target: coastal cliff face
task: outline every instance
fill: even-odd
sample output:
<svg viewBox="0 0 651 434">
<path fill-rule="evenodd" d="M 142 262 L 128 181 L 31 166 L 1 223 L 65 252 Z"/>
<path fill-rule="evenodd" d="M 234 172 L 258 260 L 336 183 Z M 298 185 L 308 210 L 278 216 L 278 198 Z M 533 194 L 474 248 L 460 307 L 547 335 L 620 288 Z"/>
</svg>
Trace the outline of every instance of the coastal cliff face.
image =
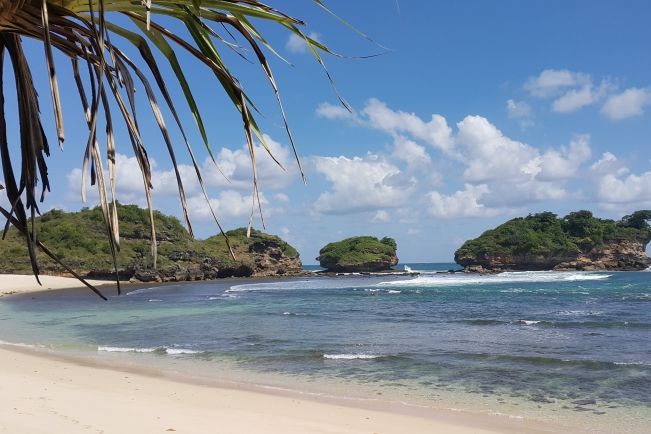
<svg viewBox="0 0 651 434">
<path fill-rule="evenodd" d="M 120 216 L 121 246 L 118 256 L 118 272 L 121 279 L 148 282 L 182 281 L 211 279 L 227 277 L 273 276 L 301 273 L 302 265 L 298 252 L 279 237 L 252 230 L 250 238 L 246 236 L 246 229 L 242 228 L 227 232 L 236 261 L 231 256 L 223 236 L 218 235 L 204 240 L 193 240 L 177 219 L 155 211 L 157 233 L 158 263 L 156 269 L 151 266 L 148 212 L 135 206 L 120 205 L 118 211 Z M 38 233 L 41 241 L 84 277 L 113 279 L 115 275 L 100 210 L 96 208 L 73 213 L 54 210 L 46 213 L 37 220 Z M 31 273 L 31 268 L 24 243 L 15 230 L 10 230 L 7 239 L 0 242 L 0 273 Z M 42 274 L 66 275 L 63 269 L 43 255 L 38 254 Z"/>
<path fill-rule="evenodd" d="M 366 236 L 348 238 L 337 242 L 329 243 L 320 250 L 320 255 L 316 258 L 319 262 L 321 267 L 330 272 L 378 272 L 390 270 L 395 265 L 399 262 L 396 253 L 397 248 L 395 240 L 391 238 L 385 237 L 380 240 L 374 237 Z"/>
<path fill-rule="evenodd" d="M 464 267 L 465 272 L 489 272 L 537 270 L 616 270 L 627 271 L 642 270 L 651 266 L 651 259 L 646 254 L 646 247 L 651 237 L 651 230 L 646 222 L 651 213 L 647 211 L 639 211 L 618 221 L 597 219 L 588 211 L 578 211 L 560 219 L 551 213 L 541 213 L 511 220 L 496 228 L 486 232 L 476 239 L 467 241 L 455 254 L 455 261 Z"/>
</svg>

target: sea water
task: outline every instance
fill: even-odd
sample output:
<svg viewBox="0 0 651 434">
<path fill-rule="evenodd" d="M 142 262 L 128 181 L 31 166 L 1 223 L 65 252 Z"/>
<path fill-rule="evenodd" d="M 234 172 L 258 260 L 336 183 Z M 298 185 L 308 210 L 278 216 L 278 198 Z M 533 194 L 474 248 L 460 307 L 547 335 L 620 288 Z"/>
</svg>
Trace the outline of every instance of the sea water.
<svg viewBox="0 0 651 434">
<path fill-rule="evenodd" d="M 264 385 L 357 398 L 397 401 L 412 405 L 470 410 L 516 418 L 531 418 L 590 428 L 591 432 L 650 432 L 647 424 L 651 417 L 651 273 L 642 272 L 520 272 L 485 275 L 444 272 L 458 267 L 453 264 L 408 264 L 397 267 L 420 274 L 408 276 L 371 275 L 315 276 L 280 279 L 214 281 L 151 286 L 103 302 L 89 292 L 47 293 L 8 297 L 0 302 L 0 337 L 1 341 L 110 358 L 128 355 L 134 360 L 208 377 L 216 372 Z"/>
</svg>

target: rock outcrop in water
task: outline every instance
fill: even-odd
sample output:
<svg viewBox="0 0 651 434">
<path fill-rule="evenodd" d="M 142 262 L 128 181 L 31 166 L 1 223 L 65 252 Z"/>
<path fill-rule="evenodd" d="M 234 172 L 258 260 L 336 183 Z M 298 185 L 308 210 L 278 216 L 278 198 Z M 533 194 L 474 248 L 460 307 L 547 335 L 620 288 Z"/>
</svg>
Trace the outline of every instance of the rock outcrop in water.
<svg viewBox="0 0 651 434">
<path fill-rule="evenodd" d="M 398 261 L 396 254 L 397 246 L 395 241 L 391 238 L 385 237 L 380 240 L 377 238 L 369 236 L 358 236 L 349 238 L 328 244 L 319 251 L 320 255 L 316 258 L 319 262 L 321 267 L 331 272 L 377 272 L 390 270 L 392 266 L 396 265 Z"/>
<path fill-rule="evenodd" d="M 562 218 L 558 218 L 555 214 L 547 212 L 514 219 L 484 233 L 480 237 L 468 241 L 455 252 L 455 261 L 464 267 L 465 272 L 489 272 L 535 270 L 619 270 L 623 271 L 642 270 L 651 266 L 651 260 L 646 254 L 646 247 L 651 239 L 651 228 L 647 222 L 651 217 L 651 211 L 643 210 L 624 217 L 619 221 L 595 218 L 590 211 L 573 212 Z"/>
<path fill-rule="evenodd" d="M 120 217 L 121 246 L 118 258 L 118 271 L 122 279 L 147 282 L 158 281 L 182 281 L 212 279 L 226 277 L 270 276 L 301 273 L 302 267 L 298 252 L 279 237 L 252 230 L 250 238 L 246 236 L 246 229 L 242 228 L 227 232 L 236 260 L 232 259 L 223 236 L 219 235 L 203 240 L 194 240 L 176 218 L 155 211 L 157 235 L 158 261 L 156 270 L 152 267 L 150 253 L 150 235 L 148 211 L 132 205 L 119 205 L 118 213 Z M 71 213 L 55 210 L 49 211 L 37 220 L 38 235 L 41 241 L 84 277 L 113 279 L 115 277 L 100 208 Z M 6 240 L 0 242 L 0 273 L 31 273 L 31 268 L 24 242 L 16 231 L 11 229 Z M 63 269 L 39 253 L 39 263 L 44 274 L 65 274 Z"/>
</svg>

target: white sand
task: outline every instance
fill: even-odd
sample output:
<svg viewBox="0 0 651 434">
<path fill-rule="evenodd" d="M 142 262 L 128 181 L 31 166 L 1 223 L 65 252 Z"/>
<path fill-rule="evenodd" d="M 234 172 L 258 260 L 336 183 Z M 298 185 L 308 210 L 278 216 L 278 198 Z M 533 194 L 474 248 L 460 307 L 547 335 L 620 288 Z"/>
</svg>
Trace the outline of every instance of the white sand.
<svg viewBox="0 0 651 434">
<path fill-rule="evenodd" d="M 39 276 L 42 286 L 39 285 L 34 276 L 28 275 L 2 274 L 0 277 L 0 297 L 10 294 L 31 292 L 58 289 L 65 289 L 69 288 L 86 287 L 80 281 L 74 278 L 43 275 Z M 88 283 L 95 286 L 114 284 L 116 282 L 97 280 L 87 280 Z"/>
<path fill-rule="evenodd" d="M 59 434 L 92 433 L 140 434 L 173 432 L 196 434 L 204 433 L 253 434 L 365 433 L 398 434 L 437 433 L 446 434 L 535 433 L 561 432 L 561 430 L 520 420 L 423 409 L 412 414 L 397 409 L 352 407 L 346 402 L 336 403 L 306 399 L 297 395 L 280 395 L 247 390 L 190 384 L 164 377 L 159 371 L 128 372 L 119 366 L 98 366 L 96 362 L 82 361 L 0 344 L 0 433 L 38 433 Z M 80 287 L 84 285 L 74 279 L 42 275 L 43 286 L 38 285 L 33 276 L 13 275 L 0 275 L 0 294 Z M 93 285 L 111 284 L 103 281 L 91 281 Z"/>
<path fill-rule="evenodd" d="M 75 362 L 5 346 L 0 348 L 0 433 L 46 433 L 50 434 L 99 433 L 139 434 L 172 432 L 196 434 L 201 433 L 263 433 L 276 434 L 349 433 L 415 434 L 420 433 L 470 434 L 544 432 L 552 432 L 518 421 L 480 419 L 464 414 L 453 415 L 447 414 L 409 415 L 374 409 L 357 408 L 287 396 L 281 396 L 244 390 L 194 385 L 154 376 L 84 365 Z"/>
</svg>

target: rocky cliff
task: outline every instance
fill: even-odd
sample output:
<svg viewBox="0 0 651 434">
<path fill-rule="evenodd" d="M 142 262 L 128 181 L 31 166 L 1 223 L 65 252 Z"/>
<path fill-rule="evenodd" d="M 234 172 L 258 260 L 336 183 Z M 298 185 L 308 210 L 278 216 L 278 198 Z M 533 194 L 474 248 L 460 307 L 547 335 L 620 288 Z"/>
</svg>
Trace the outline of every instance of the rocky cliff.
<svg viewBox="0 0 651 434">
<path fill-rule="evenodd" d="M 386 237 L 380 240 L 374 237 L 368 236 L 361 236 L 348 238 L 337 242 L 329 243 L 320 250 L 320 255 L 316 258 L 319 262 L 320 266 L 331 272 L 377 272 L 390 270 L 395 265 L 399 262 L 396 253 L 397 247 L 394 239 Z"/>
<path fill-rule="evenodd" d="M 561 218 L 551 213 L 541 213 L 511 220 L 492 230 L 487 231 L 478 238 L 467 241 L 455 254 L 455 261 L 464 267 L 465 272 L 487 272 L 537 270 L 620 270 L 624 271 L 641 270 L 651 266 L 651 259 L 647 256 L 645 251 L 651 237 L 651 229 L 646 221 L 651 215 L 651 211 L 636 211 L 619 221 L 595 218 L 589 211 L 578 211 Z"/>
<path fill-rule="evenodd" d="M 150 253 L 149 220 L 147 211 L 131 205 L 120 205 L 118 212 L 120 219 L 121 245 L 118 257 L 118 271 L 122 279 L 148 282 L 155 281 L 179 281 L 211 279 L 225 277 L 265 276 L 294 274 L 302 271 L 302 265 L 297 250 L 278 237 L 253 230 L 250 237 L 246 237 L 246 230 L 242 228 L 227 232 L 236 260 L 231 257 L 223 237 L 219 235 L 203 240 L 193 240 L 177 219 L 155 211 L 157 233 L 158 263 L 155 270 L 152 266 Z M 52 210 L 37 219 L 38 238 L 66 263 L 85 277 L 111 279 L 115 276 L 100 209 L 96 208 L 73 213 Z M 30 273 L 31 269 L 23 239 L 15 230 L 10 230 L 7 239 L 0 242 L 0 273 Z M 38 255 L 43 274 L 64 274 L 64 270 L 43 255 Z"/>
</svg>

